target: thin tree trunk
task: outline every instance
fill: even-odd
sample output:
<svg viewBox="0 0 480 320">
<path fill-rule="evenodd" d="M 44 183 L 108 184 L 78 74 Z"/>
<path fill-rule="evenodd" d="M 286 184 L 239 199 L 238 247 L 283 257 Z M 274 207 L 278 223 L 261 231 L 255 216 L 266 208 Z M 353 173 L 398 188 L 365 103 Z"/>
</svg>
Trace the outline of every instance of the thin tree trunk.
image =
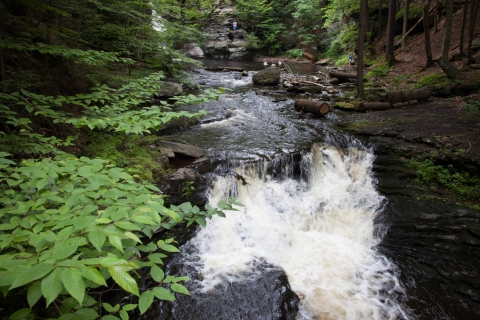
<svg viewBox="0 0 480 320">
<path fill-rule="evenodd" d="M 388 25 L 387 30 L 386 53 L 386 62 L 387 62 L 389 66 L 393 66 L 394 62 L 395 62 L 394 51 L 394 46 L 395 26 L 396 4 L 396 0 L 389 0 L 389 8 Z"/>
<path fill-rule="evenodd" d="M 383 3 L 382 5 L 382 0 L 379 0 L 378 15 L 378 38 L 381 38 L 382 30 L 382 9 Z"/>
<path fill-rule="evenodd" d="M 2 93 L 5 93 L 5 82 L 6 80 L 5 75 L 4 60 L 3 51 L 3 47 L 0 47 L 0 74 L 1 78 L 0 78 L 2 83 L 1 90 Z"/>
<path fill-rule="evenodd" d="M 365 95 L 364 90 L 363 78 L 364 58 L 364 49 L 366 20 L 367 12 L 366 14 L 367 8 L 367 0 L 361 0 L 360 5 L 360 10 L 359 33 L 358 41 L 357 68 L 357 97 L 361 98 L 363 99 Z"/>
<path fill-rule="evenodd" d="M 471 9 L 469 23 L 469 37 L 467 55 L 468 59 L 467 64 L 471 64 L 475 62 L 473 60 L 472 43 L 474 35 L 475 26 L 475 22 L 478 10 L 478 0 L 472 0 L 471 3 Z"/>
<path fill-rule="evenodd" d="M 437 33 L 438 31 L 439 14 L 439 9 L 438 11 L 439 5 L 439 0 L 436 0 L 435 5 L 434 23 L 434 32 Z"/>
<path fill-rule="evenodd" d="M 403 22 L 403 26 L 402 37 L 404 37 L 401 44 L 401 48 L 403 49 L 406 47 L 407 43 L 407 41 L 405 35 L 407 31 L 408 25 L 409 4 L 409 0 L 405 0 L 405 4 Z"/>
<path fill-rule="evenodd" d="M 468 0 L 465 0 L 464 10 L 463 14 L 463 18 L 460 36 L 459 49 L 459 54 L 461 58 L 464 56 L 464 35 L 466 24 L 467 16 Z"/>
<path fill-rule="evenodd" d="M 425 64 L 424 69 L 429 68 L 433 63 L 432 53 L 431 46 L 430 35 L 429 16 L 430 0 L 426 0 L 424 5 L 423 12 L 423 21 L 425 40 L 425 44 L 426 56 L 427 60 Z"/>
<path fill-rule="evenodd" d="M 451 34 L 453 15 L 453 0 L 445 0 L 446 11 L 444 29 L 444 35 L 442 47 L 442 55 L 438 63 L 449 79 L 454 79 L 456 76 L 457 70 L 449 60 L 449 54 L 451 38 Z"/>
<path fill-rule="evenodd" d="M 367 35 L 367 41 L 368 47 L 371 51 L 373 48 L 373 36 L 371 32 L 371 26 L 369 13 L 368 2 L 367 0 L 365 11 L 366 11 L 365 16 L 365 32 Z"/>
</svg>

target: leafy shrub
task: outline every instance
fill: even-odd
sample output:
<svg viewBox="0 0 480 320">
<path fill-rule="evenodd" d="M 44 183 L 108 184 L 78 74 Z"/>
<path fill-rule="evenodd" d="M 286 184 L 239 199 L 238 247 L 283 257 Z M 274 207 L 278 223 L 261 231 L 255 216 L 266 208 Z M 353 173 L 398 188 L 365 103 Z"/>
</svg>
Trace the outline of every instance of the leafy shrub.
<svg viewBox="0 0 480 320">
<path fill-rule="evenodd" d="M 285 57 L 289 58 L 294 59 L 298 58 L 303 57 L 304 50 L 302 49 L 290 49 L 292 50 L 287 50 L 284 54 Z"/>
<path fill-rule="evenodd" d="M 453 196 L 455 196 L 461 199 L 478 201 L 480 197 L 480 192 L 478 188 L 480 181 L 480 179 L 471 175 L 470 173 L 456 169 L 452 164 L 445 166 L 435 163 L 433 159 L 426 159 L 422 160 L 414 159 L 408 163 L 407 166 L 415 170 L 417 175 L 417 181 L 424 183 L 432 187 L 444 187 L 451 191 Z"/>
<path fill-rule="evenodd" d="M 366 74 L 366 78 L 369 79 L 373 78 L 374 77 L 385 76 L 391 69 L 390 65 L 389 67 L 386 61 L 381 63 L 376 65 Z"/>
<path fill-rule="evenodd" d="M 173 239 L 164 239 L 153 243 L 150 239 L 154 233 L 162 228 L 169 229 L 180 223 L 197 223 L 205 227 L 206 220 L 214 215 L 224 216 L 223 212 L 208 206 L 206 212 L 188 203 L 168 208 L 163 205 L 163 197 L 157 187 L 148 183 L 138 183 L 126 172 L 104 160 L 66 155 L 39 160 L 27 159 L 18 166 L 12 161 L 7 159 L 8 153 L 0 152 L 0 204 L 0 288 L 5 295 L 17 288 L 25 288 L 28 306 L 17 311 L 13 317 L 19 319 L 35 314 L 44 317 L 94 319 L 107 314 L 103 319 L 128 319 L 128 311 L 138 307 L 142 314 L 149 308 L 155 298 L 163 300 L 175 300 L 175 293 L 190 294 L 180 282 L 189 281 L 188 277 L 165 277 L 161 264 L 167 253 L 180 251 L 173 245 Z M 138 304 L 112 306 L 107 303 L 99 304 L 101 295 L 109 290 L 113 283 L 126 292 L 140 297 Z M 140 268 L 148 268 L 156 285 L 140 290 L 134 274 Z M 233 209 L 230 203 L 222 201 L 218 205 L 223 209 Z M 50 308 L 46 316 L 44 307 L 39 307 L 39 302 Z"/>
</svg>

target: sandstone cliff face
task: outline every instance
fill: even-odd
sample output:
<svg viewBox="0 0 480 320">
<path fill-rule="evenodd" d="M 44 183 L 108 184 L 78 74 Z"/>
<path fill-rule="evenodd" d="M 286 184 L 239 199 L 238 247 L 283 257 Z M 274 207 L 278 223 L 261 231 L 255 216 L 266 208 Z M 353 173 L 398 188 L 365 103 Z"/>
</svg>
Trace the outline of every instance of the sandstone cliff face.
<svg viewBox="0 0 480 320">
<path fill-rule="evenodd" d="M 183 52 L 189 57 L 202 59 L 203 58 L 221 60 L 230 60 L 249 61 L 253 59 L 253 51 L 246 48 L 247 40 L 246 41 L 247 32 L 242 27 L 242 22 L 237 20 L 233 16 L 234 8 L 222 8 L 216 10 L 212 16 L 209 23 L 203 30 L 209 40 L 204 44 L 190 43 L 185 46 Z M 237 30 L 233 31 L 232 24 L 236 20 L 238 23 Z"/>
</svg>

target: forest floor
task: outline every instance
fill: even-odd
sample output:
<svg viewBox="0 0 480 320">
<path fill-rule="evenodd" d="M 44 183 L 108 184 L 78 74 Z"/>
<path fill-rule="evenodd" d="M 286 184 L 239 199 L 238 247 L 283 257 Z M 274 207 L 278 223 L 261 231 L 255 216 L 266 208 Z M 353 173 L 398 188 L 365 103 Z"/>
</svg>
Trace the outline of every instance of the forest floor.
<svg viewBox="0 0 480 320">
<path fill-rule="evenodd" d="M 350 123 L 362 121 L 362 125 L 348 126 L 361 134 L 374 135 L 378 134 L 394 137 L 400 140 L 422 145 L 426 148 L 435 148 L 438 154 L 453 160 L 461 159 L 480 164 L 480 108 L 480 91 L 479 87 L 465 95 L 460 92 L 455 92 L 455 83 L 469 85 L 476 83 L 480 85 L 480 70 L 470 68 L 467 64 L 467 58 L 452 62 L 459 70 L 456 82 L 430 83 L 434 88 L 434 97 L 427 100 L 417 105 L 391 110 L 353 114 L 344 119 Z M 441 76 L 443 72 L 436 62 L 429 68 L 423 70 L 426 60 L 424 40 L 424 34 L 420 33 L 407 38 L 407 45 L 405 49 L 396 49 L 395 56 L 397 61 L 391 71 L 382 78 L 382 82 L 391 90 L 401 90 L 413 88 L 423 77 L 437 74 Z M 459 10 L 454 15 L 451 38 L 452 42 L 450 53 L 450 58 L 459 52 L 459 43 L 463 14 L 463 10 Z M 444 32 L 443 28 L 444 20 L 439 23 L 438 32 L 431 31 L 431 42 L 433 59 L 438 59 L 441 54 Z M 474 43 L 480 41 L 480 22 L 476 24 Z M 376 44 L 376 51 L 380 53 L 385 44 L 385 39 Z M 474 55 L 476 63 L 480 63 L 480 51 L 476 51 Z M 436 97 L 435 91 L 443 92 L 442 97 Z M 443 94 L 450 91 L 448 98 Z M 476 21 L 480 21 L 480 14 Z"/>
</svg>

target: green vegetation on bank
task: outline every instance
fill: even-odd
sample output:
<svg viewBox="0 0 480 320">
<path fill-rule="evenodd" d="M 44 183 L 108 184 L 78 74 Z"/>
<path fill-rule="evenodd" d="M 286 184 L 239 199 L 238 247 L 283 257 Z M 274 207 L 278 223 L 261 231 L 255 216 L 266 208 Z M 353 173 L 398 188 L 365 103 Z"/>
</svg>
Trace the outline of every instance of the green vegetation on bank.
<svg viewBox="0 0 480 320">
<path fill-rule="evenodd" d="M 416 181 L 423 184 L 431 190 L 433 191 L 441 189 L 444 193 L 447 189 L 447 195 L 454 200 L 468 206 L 470 201 L 477 202 L 480 197 L 480 190 L 478 187 L 480 183 L 480 178 L 476 175 L 472 174 L 470 170 L 456 168 L 451 164 L 447 165 L 439 164 L 435 159 L 431 158 L 421 159 L 415 158 L 406 162 L 407 167 L 414 170 L 416 174 Z M 480 209 L 479 205 L 475 205 L 475 209 Z"/>
<path fill-rule="evenodd" d="M 138 309 L 143 314 L 156 299 L 174 300 L 176 294 L 190 294 L 183 285 L 189 278 L 166 276 L 162 268 L 163 261 L 169 253 L 178 252 L 173 238 L 153 235 L 164 230 L 174 229 L 179 224 L 204 226 L 213 215 L 225 216 L 221 210 L 233 210 L 234 199 L 220 201 L 218 210 L 209 206 L 200 208 L 189 203 L 164 206 L 164 196 L 154 183 L 165 173 L 156 158 L 159 151 L 148 147 L 158 138 L 147 135 L 162 129 L 172 119 L 201 117 L 205 112 L 192 114 L 176 111 L 176 106 L 183 103 L 196 103 L 217 99 L 222 92 L 218 90 L 208 90 L 152 106 L 151 99 L 160 91 L 164 77 L 179 78 L 187 65 L 196 62 L 181 55 L 178 50 L 186 42 L 202 38 L 197 26 L 208 19 L 214 1 L 202 1 L 202 8 L 183 6 L 174 1 L 113 1 L 6 0 L 0 6 L 0 176 L 0 289 L 4 296 L 0 308 L 0 319 L 128 319 L 130 310 Z M 136 296 L 133 304 L 112 305 L 106 301 L 113 292 Z M 155 282 L 147 288 L 140 285 L 139 269 L 147 271 Z M 185 193 L 191 192 L 190 186 L 185 186 Z"/>
</svg>

